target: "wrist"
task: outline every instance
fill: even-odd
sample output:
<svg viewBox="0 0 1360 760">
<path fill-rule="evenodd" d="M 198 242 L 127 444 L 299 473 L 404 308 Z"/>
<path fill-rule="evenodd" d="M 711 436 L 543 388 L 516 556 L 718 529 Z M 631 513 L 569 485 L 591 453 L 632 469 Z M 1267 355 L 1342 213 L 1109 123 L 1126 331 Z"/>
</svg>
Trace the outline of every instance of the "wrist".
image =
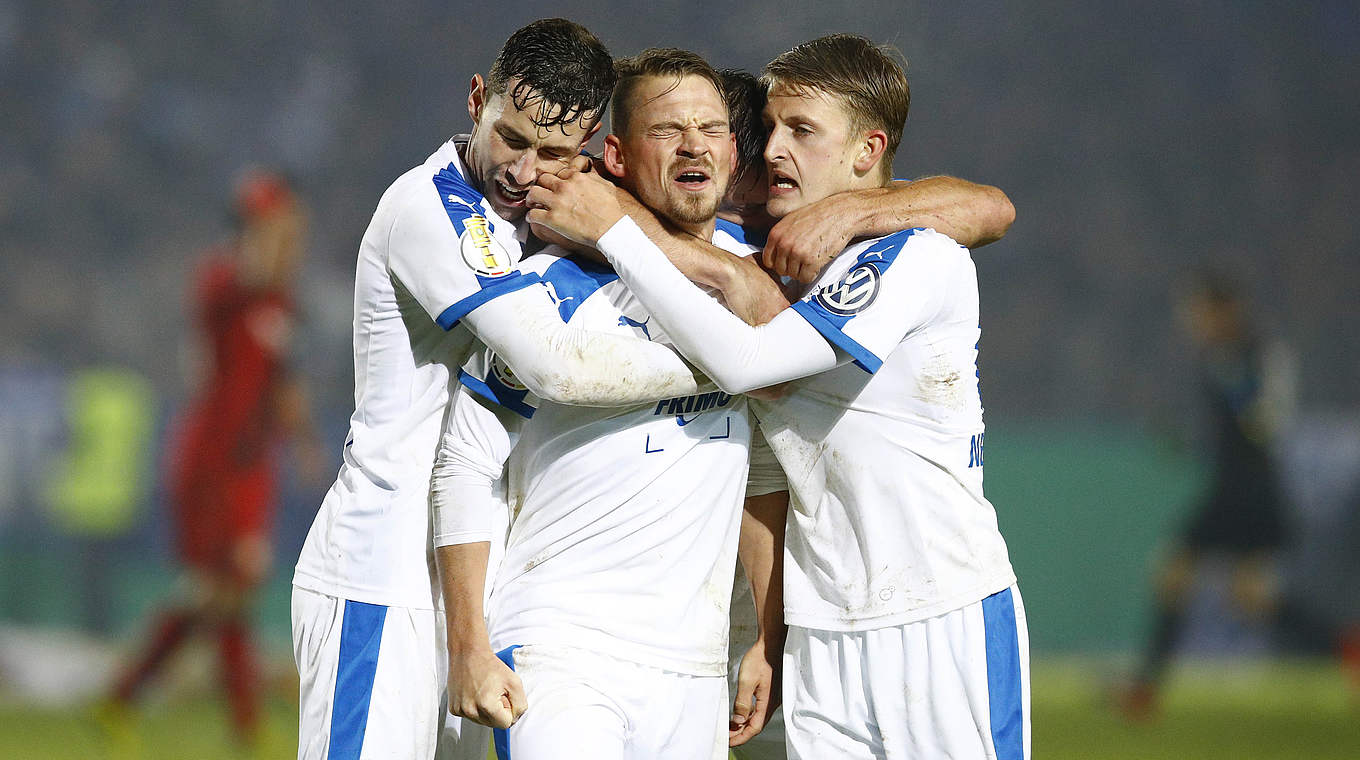
<svg viewBox="0 0 1360 760">
<path fill-rule="evenodd" d="M 447 633 L 446 640 L 449 656 L 464 658 L 484 654 L 494 654 L 491 649 L 489 638 L 484 629 L 482 630 L 451 630 Z"/>
</svg>

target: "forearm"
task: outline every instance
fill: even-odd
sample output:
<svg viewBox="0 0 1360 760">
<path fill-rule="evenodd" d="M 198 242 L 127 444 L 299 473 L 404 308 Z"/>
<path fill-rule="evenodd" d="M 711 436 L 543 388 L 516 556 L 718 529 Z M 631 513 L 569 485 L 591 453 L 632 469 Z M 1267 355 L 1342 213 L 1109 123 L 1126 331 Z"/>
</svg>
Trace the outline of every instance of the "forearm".
<svg viewBox="0 0 1360 760">
<path fill-rule="evenodd" d="M 894 183 L 888 187 L 848 193 L 846 214 L 856 237 L 876 237 L 915 227 L 932 227 L 968 248 L 976 248 L 1001 239 L 1014 221 L 1015 211 L 1008 197 L 998 188 L 947 176 L 936 176 L 909 182 Z"/>
<path fill-rule="evenodd" d="M 785 630 L 782 591 L 784 533 L 788 501 L 788 491 L 782 491 L 747 498 L 742 517 L 739 545 L 739 558 L 751 586 L 760 630 L 759 638 L 765 645 L 767 650 L 778 651 L 782 644 Z"/>
<path fill-rule="evenodd" d="M 751 327 L 706 295 L 669 264 L 667 258 L 627 216 L 599 239 L 599 246 L 624 281 L 665 329 L 676 347 L 703 370 L 726 392 L 739 393 L 831 369 L 841 361 L 831 345 L 793 310 L 786 310 L 768 325 Z"/>
<path fill-rule="evenodd" d="M 641 339 L 586 330 L 566 325 L 543 293 L 531 293 L 532 288 L 489 301 L 466 317 L 473 331 L 511 366 L 517 378 L 540 398 L 562 404 L 604 407 L 627 406 L 696 393 L 701 382 L 690 366 L 670 348 Z"/>
<path fill-rule="evenodd" d="M 435 556 L 444 601 L 448 650 L 451 657 L 467 652 L 490 651 L 490 644 L 484 620 L 483 597 L 490 547 L 489 541 L 436 547 Z"/>
<path fill-rule="evenodd" d="M 683 275 L 693 282 L 720 291 L 727 307 L 745 322 L 754 325 L 767 323 L 790 304 L 775 277 L 760 267 L 753 257 L 738 256 L 706 241 L 666 225 L 650 210 L 634 200 L 625 205 L 625 210 L 647 237 L 652 240 Z"/>
</svg>

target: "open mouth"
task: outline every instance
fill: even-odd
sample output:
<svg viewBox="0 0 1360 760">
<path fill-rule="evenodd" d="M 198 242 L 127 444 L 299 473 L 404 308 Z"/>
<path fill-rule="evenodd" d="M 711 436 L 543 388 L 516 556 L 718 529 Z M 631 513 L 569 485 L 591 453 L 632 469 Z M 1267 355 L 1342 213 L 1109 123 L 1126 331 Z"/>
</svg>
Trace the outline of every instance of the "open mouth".
<svg viewBox="0 0 1360 760">
<path fill-rule="evenodd" d="M 510 202 L 510 205 L 516 205 L 523 202 L 530 188 L 525 188 L 518 190 L 512 189 L 502 181 L 496 180 L 495 184 L 500 195 L 505 199 Z"/>
<path fill-rule="evenodd" d="M 771 172 L 770 186 L 770 190 L 772 194 L 792 192 L 798 188 L 798 184 L 795 180 L 783 173 L 778 171 Z"/>
<path fill-rule="evenodd" d="M 678 184 L 686 190 L 697 191 L 706 187 L 711 179 L 708 171 L 700 168 L 686 168 L 676 174 L 673 181 Z"/>
</svg>

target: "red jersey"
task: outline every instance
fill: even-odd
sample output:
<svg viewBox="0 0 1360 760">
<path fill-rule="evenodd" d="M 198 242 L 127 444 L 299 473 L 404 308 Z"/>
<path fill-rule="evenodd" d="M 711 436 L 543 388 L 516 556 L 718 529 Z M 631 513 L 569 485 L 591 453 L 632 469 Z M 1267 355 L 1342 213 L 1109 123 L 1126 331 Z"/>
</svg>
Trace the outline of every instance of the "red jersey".
<svg viewBox="0 0 1360 760">
<path fill-rule="evenodd" d="M 264 529 L 273 499 L 273 476 L 270 457 L 275 431 L 274 398 L 294 320 L 294 308 L 286 293 L 246 287 L 231 257 L 214 255 L 198 274 L 194 290 L 196 321 L 207 341 L 206 368 L 203 387 L 179 425 L 175 441 L 172 489 L 179 519 L 181 548 L 191 558 L 217 553 L 209 547 L 235 535 Z"/>
</svg>

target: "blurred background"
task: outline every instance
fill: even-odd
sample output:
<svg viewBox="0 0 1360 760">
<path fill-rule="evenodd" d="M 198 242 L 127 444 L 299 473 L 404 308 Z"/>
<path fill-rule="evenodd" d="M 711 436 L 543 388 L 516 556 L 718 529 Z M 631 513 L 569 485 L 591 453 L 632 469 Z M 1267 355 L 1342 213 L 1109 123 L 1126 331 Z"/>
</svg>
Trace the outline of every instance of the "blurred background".
<svg viewBox="0 0 1360 760">
<path fill-rule="evenodd" d="M 908 59 L 914 101 L 895 169 L 904 178 L 946 173 L 1002 187 L 1019 212 L 1006 239 L 976 252 L 982 300 L 981 387 L 987 411 L 987 484 L 1026 596 L 1033 657 L 1036 757 L 1360 757 L 1360 681 L 1348 681 L 1341 652 L 1360 646 L 1360 276 L 1360 5 L 1340 0 L 972 3 L 564 2 L 515 6 L 411 0 L 376 3 L 0 1 L 0 672 L 0 756 L 99 757 L 110 751 L 89 706 L 105 695 L 120 663 L 141 647 L 156 601 L 174 593 L 178 568 L 168 525 L 168 436 L 202 380 L 194 287 L 208 249 L 232 238 L 231 207 L 243 166 L 266 165 L 286 174 L 307 211 L 306 255 L 293 289 L 298 320 L 286 361 L 306 384 L 326 466 L 319 481 L 282 448 L 272 571 L 252 609 L 261 649 L 266 715 L 258 756 L 290 757 L 297 724 L 287 613 L 292 563 L 336 465 L 353 403 L 350 326 L 355 249 L 380 194 L 394 178 L 467 126 L 466 89 L 513 30 L 539 16 L 562 15 L 587 25 L 619 56 L 650 46 L 690 47 L 719 65 L 754 70 L 795 43 L 833 31 L 855 32 L 898 47 Z M 1204 393 L 1205 351 L 1185 328 L 1191 273 L 1207 266 L 1237 287 L 1241 312 L 1273 359 L 1268 373 L 1274 425 L 1255 440 L 1277 471 L 1287 538 L 1269 558 L 1267 609 L 1238 603 L 1238 553 L 1198 563 L 1178 598 L 1185 599 L 1156 701 L 1130 707 L 1128 687 L 1167 616 L 1156 611 L 1166 563 L 1215 484 L 1215 427 L 1225 418 Z M 196 644 L 176 660 L 139 705 L 140 757 L 235 756 L 216 686 L 214 645 Z"/>
</svg>

